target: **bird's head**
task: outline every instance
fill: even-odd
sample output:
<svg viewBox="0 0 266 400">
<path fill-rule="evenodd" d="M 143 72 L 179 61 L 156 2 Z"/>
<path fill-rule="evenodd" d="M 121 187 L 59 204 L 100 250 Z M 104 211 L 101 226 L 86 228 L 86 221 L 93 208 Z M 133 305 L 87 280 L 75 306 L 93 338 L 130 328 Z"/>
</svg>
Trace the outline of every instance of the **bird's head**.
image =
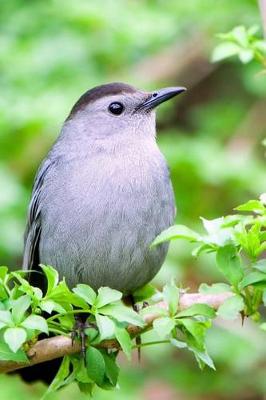
<svg viewBox="0 0 266 400">
<path fill-rule="evenodd" d="M 127 84 L 121 83 L 111 83 L 96 87 L 84 93 L 73 107 L 66 121 L 66 125 L 70 127 L 75 131 L 80 130 L 90 137 L 97 139 L 107 139 L 115 136 L 118 138 L 135 135 L 140 135 L 142 131 L 144 135 L 155 135 L 155 114 L 154 109 L 159 105 L 169 99 L 185 91 L 185 87 L 170 87 L 150 92 L 141 91 Z"/>
</svg>

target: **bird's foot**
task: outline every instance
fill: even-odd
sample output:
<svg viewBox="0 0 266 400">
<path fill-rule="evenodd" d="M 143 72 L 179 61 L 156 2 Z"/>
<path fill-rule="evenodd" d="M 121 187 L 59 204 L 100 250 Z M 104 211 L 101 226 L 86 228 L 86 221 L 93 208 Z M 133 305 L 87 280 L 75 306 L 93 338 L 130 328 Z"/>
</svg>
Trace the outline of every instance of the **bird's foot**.
<svg viewBox="0 0 266 400">
<path fill-rule="evenodd" d="M 123 302 L 127 305 L 131 306 L 135 312 L 139 313 L 141 310 L 145 308 L 149 305 L 147 301 L 143 301 L 143 303 L 135 303 L 134 296 L 132 295 L 128 295 L 123 298 Z M 139 363 L 141 360 L 141 343 L 142 343 L 140 334 L 139 336 L 138 334 L 135 339 L 137 348 L 138 358 Z"/>
<path fill-rule="evenodd" d="M 85 362 L 86 358 L 86 335 L 85 330 L 88 328 L 93 328 L 97 329 L 97 328 L 96 324 L 87 321 L 87 317 L 85 321 L 84 320 L 84 316 L 78 315 L 74 315 L 75 321 L 71 334 L 72 346 L 76 339 L 80 339 L 81 343 L 81 355 Z"/>
</svg>

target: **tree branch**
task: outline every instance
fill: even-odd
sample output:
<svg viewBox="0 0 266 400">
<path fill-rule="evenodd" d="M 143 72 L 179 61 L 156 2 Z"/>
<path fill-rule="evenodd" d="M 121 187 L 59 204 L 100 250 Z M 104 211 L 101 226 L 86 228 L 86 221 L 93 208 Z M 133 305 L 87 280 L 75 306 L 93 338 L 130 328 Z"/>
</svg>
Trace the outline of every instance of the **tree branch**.
<svg viewBox="0 0 266 400">
<path fill-rule="evenodd" d="M 34 344 L 27 353 L 29 359 L 29 363 L 19 363 L 11 361 L 0 361 L 0 372 L 3 373 L 10 372 L 19 369 L 55 359 L 63 356 L 77 353 L 81 351 L 80 343 L 76 341 L 72 344 L 72 339 L 68 336 L 57 336 L 41 340 Z M 194 304 L 206 304 L 216 309 L 227 299 L 232 295 L 231 291 L 218 294 L 202 294 L 198 293 L 186 294 L 181 295 L 179 304 L 181 310 L 189 307 Z M 104 340 L 96 347 L 105 348 L 119 348 L 118 342 L 114 339 L 110 340 Z M 160 316 L 159 314 L 152 313 L 145 316 L 144 318 L 146 325 L 145 329 L 151 326 L 154 320 Z M 136 326 L 130 325 L 128 327 L 128 331 L 133 337 L 142 332 L 143 329 Z M 163 301 L 156 304 L 156 306 L 163 309 L 167 309 L 167 304 Z"/>
</svg>

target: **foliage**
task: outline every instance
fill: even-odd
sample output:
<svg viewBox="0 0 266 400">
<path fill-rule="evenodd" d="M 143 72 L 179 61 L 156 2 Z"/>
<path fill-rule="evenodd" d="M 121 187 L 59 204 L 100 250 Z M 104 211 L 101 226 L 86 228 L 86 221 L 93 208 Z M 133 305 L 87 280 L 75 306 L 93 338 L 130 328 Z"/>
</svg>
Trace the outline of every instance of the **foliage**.
<svg viewBox="0 0 266 400">
<path fill-rule="evenodd" d="M 47 290 L 44 294 L 39 288 L 31 286 L 24 277 L 25 272 L 8 272 L 7 267 L 0 267 L 0 292 L 1 296 L 0 325 L 1 345 L 0 360 L 12 360 L 18 362 L 27 362 L 27 348 L 37 340 L 39 333 L 58 335 L 66 335 L 71 332 L 75 321 L 74 317 L 83 314 L 88 316 L 86 322 L 88 326 L 85 330 L 87 346 L 85 360 L 82 355 L 65 356 L 57 374 L 47 391 L 46 395 L 74 381 L 78 383 L 80 390 L 90 394 L 95 384 L 104 389 L 116 388 L 119 369 L 116 363 L 117 350 L 111 351 L 101 348 L 101 342 L 108 339 L 117 339 L 117 349 L 121 348 L 125 355 L 130 359 L 133 346 L 131 338 L 126 328 L 130 323 L 143 329 L 145 324 L 143 318 L 133 310 L 124 305 L 121 301 L 122 295 L 119 291 L 105 287 L 100 288 L 97 294 L 89 285 L 79 284 L 71 292 L 64 281 L 59 281 L 57 271 L 51 267 L 42 265 L 42 269 L 47 281 Z M 153 327 L 160 338 L 178 348 L 187 348 L 194 353 L 201 367 L 206 364 L 214 368 L 213 362 L 208 355 L 205 344 L 205 330 L 210 327 L 210 320 L 215 316 L 215 312 L 208 306 L 199 304 L 191 307 L 184 311 L 180 311 L 178 306 L 179 292 L 178 288 L 173 283 L 166 286 L 161 294 L 169 306 L 169 312 L 165 310 L 159 310 L 161 317 L 155 320 Z M 154 290 L 144 287 L 141 294 L 140 289 L 136 295 L 140 298 L 145 298 L 146 293 L 153 294 Z M 142 310 L 144 315 L 157 307 L 152 305 Z"/>
<path fill-rule="evenodd" d="M 232 56 L 237 55 L 240 61 L 245 64 L 255 60 L 261 64 L 266 69 L 266 41 L 262 39 L 257 37 L 256 34 L 260 28 L 257 26 L 253 26 L 248 29 L 243 26 L 238 26 L 234 28 L 234 29 L 227 33 L 221 33 L 216 36 L 223 41 L 220 45 L 216 46 L 213 52 L 212 57 L 213 62 L 220 61 Z"/>
<path fill-rule="evenodd" d="M 266 305 L 266 261 L 263 255 L 266 249 L 266 195 L 262 194 L 259 200 L 251 200 L 235 208 L 238 211 L 247 213 L 230 215 L 212 220 L 208 220 L 201 218 L 205 232 L 200 234 L 182 225 L 175 225 L 160 234 L 153 243 L 154 246 L 169 240 L 184 239 L 197 244 L 197 246 L 193 251 L 193 255 L 197 256 L 203 253 L 215 253 L 216 257 L 216 265 L 226 280 L 227 284 L 209 286 L 205 284 L 201 284 L 200 291 L 207 293 L 218 293 L 226 290 L 231 291 L 235 294 L 228 299 L 220 307 L 217 314 L 225 318 L 234 319 L 240 311 L 243 316 L 250 316 L 257 321 L 261 319 L 259 308 L 262 302 Z"/>
<path fill-rule="evenodd" d="M 25 272 L 9 272 L 6 267 L 0 267 L 0 327 L 1 343 L 0 360 L 27 361 L 27 347 L 36 341 L 40 333 L 59 335 L 66 335 L 70 333 L 75 321 L 74 317 L 82 314 L 87 316 L 85 333 L 87 346 L 85 359 L 80 355 L 65 356 L 58 372 L 47 391 L 46 395 L 74 381 L 78 383 L 80 390 L 91 395 L 94 385 L 104 389 L 116 388 L 119 371 L 116 361 L 119 347 L 130 360 L 133 343 L 127 329 L 128 325 L 132 324 L 147 331 L 143 317 L 156 310 L 159 316 L 153 321 L 153 329 L 160 341 L 143 344 L 170 343 L 178 349 L 187 349 L 194 354 L 201 368 L 205 365 L 215 369 L 213 362 L 207 351 L 205 342 L 206 332 L 211 326 L 211 321 L 217 313 L 207 304 L 195 304 L 184 310 L 180 310 L 179 303 L 180 291 L 174 282 L 166 285 L 160 295 L 168 305 L 168 309 L 159 309 L 153 302 L 139 314 L 122 303 L 122 292 L 106 287 L 100 288 L 97 294 L 89 285 L 79 284 L 72 290 L 68 288 L 64 280 L 60 281 L 56 270 L 49 266 L 41 265 L 42 269 L 47 281 L 47 289 L 45 294 L 39 288 L 31 286 L 24 278 Z M 212 285 L 202 284 L 199 290 L 203 293 L 219 293 L 225 291 L 233 293 L 219 308 L 217 314 L 224 318 L 235 319 L 240 311 L 242 317 L 251 316 L 256 322 L 261 320 L 259 309 L 262 302 L 266 305 L 266 267 L 265 260 L 259 258 L 266 248 L 266 215 L 265 194 L 259 200 L 251 200 L 235 209 L 249 214 L 230 215 L 213 220 L 202 219 L 206 233 L 201 235 L 183 225 L 176 225 L 161 233 L 153 242 L 152 247 L 173 239 L 184 239 L 199 245 L 192 253 L 198 255 L 205 252 L 215 252 L 217 267 L 228 282 Z M 117 339 L 117 348 L 113 351 L 101 348 L 101 342 L 108 339 Z M 143 300 L 146 295 L 154 295 L 154 290 L 145 288 L 137 293 L 138 298 Z M 48 317 L 44 318 L 44 312 Z"/>
</svg>

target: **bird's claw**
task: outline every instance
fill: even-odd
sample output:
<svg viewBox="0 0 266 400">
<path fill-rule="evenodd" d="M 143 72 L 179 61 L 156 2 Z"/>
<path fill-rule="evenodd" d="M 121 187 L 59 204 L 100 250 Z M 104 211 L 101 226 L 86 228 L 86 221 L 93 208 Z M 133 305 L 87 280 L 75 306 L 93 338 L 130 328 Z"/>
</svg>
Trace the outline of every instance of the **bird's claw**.
<svg viewBox="0 0 266 400">
<path fill-rule="evenodd" d="M 97 330 L 97 326 L 93 323 L 88 322 L 87 320 L 84 322 L 79 315 L 75 315 L 75 321 L 71 334 L 72 346 L 73 346 L 75 339 L 79 338 L 81 341 L 81 355 L 85 362 L 86 358 L 86 337 L 85 330 L 88 328 L 96 328 Z"/>
</svg>

